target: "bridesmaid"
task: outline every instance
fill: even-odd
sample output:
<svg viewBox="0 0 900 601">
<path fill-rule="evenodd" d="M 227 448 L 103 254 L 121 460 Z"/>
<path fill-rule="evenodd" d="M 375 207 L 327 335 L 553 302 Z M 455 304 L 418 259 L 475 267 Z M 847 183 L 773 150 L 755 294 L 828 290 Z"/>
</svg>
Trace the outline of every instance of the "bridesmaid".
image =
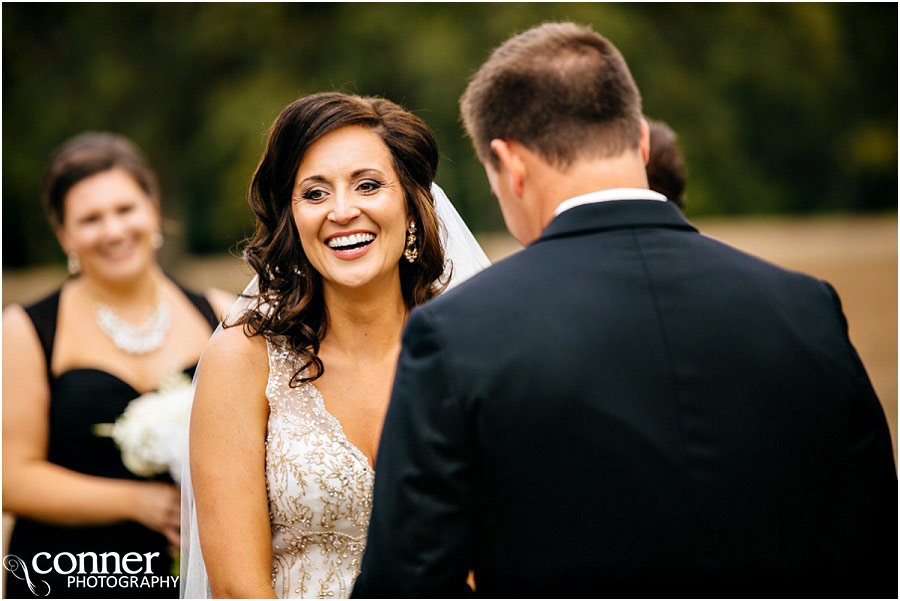
<svg viewBox="0 0 900 601">
<path fill-rule="evenodd" d="M 127 579 L 113 586 L 70 585 L 65 574 L 36 574 L 32 566 L 36 553 L 41 570 L 50 568 L 58 555 L 87 553 L 153 553 L 149 574 L 142 568 L 140 575 L 168 577 L 172 562 L 169 550 L 179 544 L 179 491 L 168 477 L 142 478 L 130 472 L 122 463 L 120 452 L 111 438 L 94 435 L 95 424 L 115 422 L 132 399 L 157 388 L 162 379 L 180 371 L 192 375 L 203 347 L 233 298 L 222 291 L 210 290 L 205 297 L 185 289 L 162 273 L 155 256 L 161 244 L 159 194 L 155 175 L 138 149 L 123 137 L 107 133 L 85 133 L 69 141 L 55 155 L 45 176 L 44 199 L 58 239 L 68 257 L 71 276 L 55 293 L 28 306 L 11 305 L 4 310 L 2 343 L 3 427 L 3 509 L 17 516 L 8 551 L 27 567 L 32 582 L 43 595 L 48 582 L 50 597 L 177 597 L 178 587 L 169 578 L 153 587 L 135 587 Z M 32 597 L 22 573 L 7 573 L 6 597 Z M 66 572 L 71 561 L 63 555 L 58 564 Z"/>
</svg>

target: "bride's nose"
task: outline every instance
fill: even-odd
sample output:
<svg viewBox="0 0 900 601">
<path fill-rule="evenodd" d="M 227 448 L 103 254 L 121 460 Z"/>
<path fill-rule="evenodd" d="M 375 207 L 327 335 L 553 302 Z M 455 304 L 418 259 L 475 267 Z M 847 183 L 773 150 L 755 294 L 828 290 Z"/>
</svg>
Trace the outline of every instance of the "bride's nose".
<svg viewBox="0 0 900 601">
<path fill-rule="evenodd" d="M 355 201 L 352 194 L 344 193 L 337 193 L 334 198 L 334 203 L 331 210 L 328 215 L 328 219 L 334 222 L 342 225 L 348 223 L 361 214 L 361 212 Z"/>
</svg>

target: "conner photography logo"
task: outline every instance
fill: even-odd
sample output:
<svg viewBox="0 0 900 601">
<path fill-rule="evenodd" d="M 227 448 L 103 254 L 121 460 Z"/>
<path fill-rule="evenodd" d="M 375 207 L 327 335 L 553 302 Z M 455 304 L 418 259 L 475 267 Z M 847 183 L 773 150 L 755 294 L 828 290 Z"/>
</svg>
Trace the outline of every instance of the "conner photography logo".
<svg viewBox="0 0 900 601">
<path fill-rule="evenodd" d="M 147 553 L 128 552 L 121 556 L 118 552 L 99 553 L 87 552 L 75 554 L 64 552 L 54 555 L 42 551 L 33 556 L 30 566 L 17 555 L 8 555 L 3 558 L 3 566 L 12 576 L 25 581 L 30 591 L 37 596 L 47 597 L 51 591 L 50 584 L 39 576 L 52 573 L 65 576 L 68 587 L 93 589 L 117 587 L 125 588 L 166 587 L 178 587 L 179 576 L 161 576 L 153 574 L 151 562 L 154 558 L 160 556 L 159 552 Z"/>
</svg>

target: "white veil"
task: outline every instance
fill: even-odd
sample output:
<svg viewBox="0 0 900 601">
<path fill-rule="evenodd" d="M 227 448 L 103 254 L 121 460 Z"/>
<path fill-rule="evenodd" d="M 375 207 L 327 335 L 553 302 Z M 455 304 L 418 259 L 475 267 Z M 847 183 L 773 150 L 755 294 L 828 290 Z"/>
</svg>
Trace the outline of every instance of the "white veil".
<svg viewBox="0 0 900 601">
<path fill-rule="evenodd" d="M 445 259 L 444 277 L 450 277 L 446 290 L 452 288 L 490 265 L 487 257 L 445 193 L 438 185 L 433 183 L 431 189 L 439 224 Z M 190 470 L 189 451 L 189 437 L 185 435 L 184 459 L 182 463 L 181 494 L 181 544 L 180 567 L 180 598 L 211 598 L 209 583 L 200 545 Z M 257 292 L 257 278 L 255 275 L 230 310 L 224 321 L 231 322 L 247 309 Z"/>
</svg>

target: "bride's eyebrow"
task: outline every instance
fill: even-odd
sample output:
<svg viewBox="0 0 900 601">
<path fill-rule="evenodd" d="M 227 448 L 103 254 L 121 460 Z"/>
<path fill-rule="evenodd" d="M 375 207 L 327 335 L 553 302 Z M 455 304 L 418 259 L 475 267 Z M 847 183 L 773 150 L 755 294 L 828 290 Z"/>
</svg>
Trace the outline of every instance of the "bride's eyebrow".
<svg viewBox="0 0 900 601">
<path fill-rule="evenodd" d="M 312 175 L 314 176 L 309 176 L 297 183 L 295 187 L 300 187 L 308 182 L 325 183 L 328 181 L 324 176 L 318 175 Z"/>
<path fill-rule="evenodd" d="M 365 167 L 367 168 L 356 169 L 351 175 L 351 179 L 353 179 L 369 173 L 383 178 L 387 177 L 378 169 L 373 167 Z M 326 177 L 319 175 L 313 175 L 305 178 L 296 184 L 296 187 L 300 187 L 309 182 L 318 183 L 326 183 L 329 181 Z"/>
<path fill-rule="evenodd" d="M 384 179 L 385 175 L 381 171 L 375 168 L 369 167 L 356 170 L 351 174 L 351 178 L 354 179 L 363 175 L 370 173 L 378 176 Z"/>
</svg>

